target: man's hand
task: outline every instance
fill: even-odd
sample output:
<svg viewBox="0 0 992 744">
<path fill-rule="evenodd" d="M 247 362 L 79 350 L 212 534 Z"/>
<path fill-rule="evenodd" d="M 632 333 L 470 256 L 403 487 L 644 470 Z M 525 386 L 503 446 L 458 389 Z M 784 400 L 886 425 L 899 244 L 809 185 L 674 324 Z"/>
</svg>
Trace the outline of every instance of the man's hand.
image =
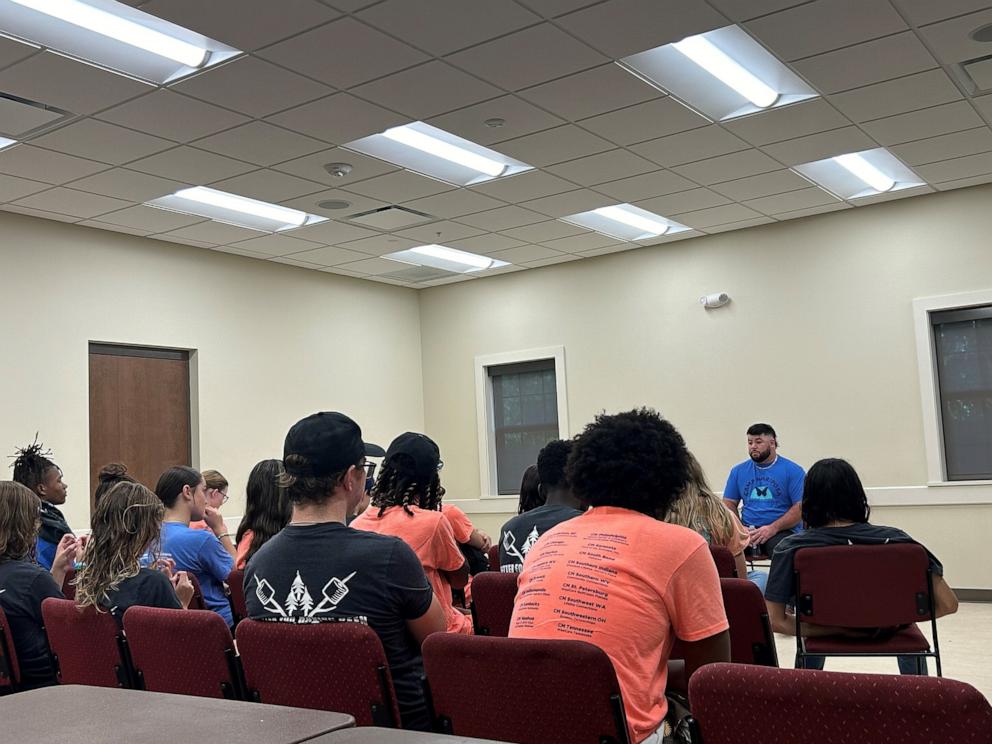
<svg viewBox="0 0 992 744">
<path fill-rule="evenodd" d="M 767 525 L 759 527 L 749 527 L 748 532 L 750 539 L 750 544 L 755 546 L 763 544 L 773 537 L 778 532 L 770 525 Z"/>
</svg>

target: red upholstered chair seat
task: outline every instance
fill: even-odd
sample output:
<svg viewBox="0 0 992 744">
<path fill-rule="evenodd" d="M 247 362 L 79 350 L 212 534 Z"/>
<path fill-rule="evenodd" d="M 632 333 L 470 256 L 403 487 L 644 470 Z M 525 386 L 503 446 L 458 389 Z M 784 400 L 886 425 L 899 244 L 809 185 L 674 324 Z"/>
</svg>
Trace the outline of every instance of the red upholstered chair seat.
<svg viewBox="0 0 992 744">
<path fill-rule="evenodd" d="M 517 588 L 518 573 L 501 573 L 489 571 L 474 576 L 472 594 L 473 600 L 472 611 L 476 635 L 508 636 L 510 624 Z"/>
<path fill-rule="evenodd" d="M 894 635 L 881 640 L 869 638 L 859 639 L 848 636 L 835 636 L 810 637 L 805 639 L 805 648 L 807 653 L 812 655 L 836 653 L 843 654 L 857 654 L 861 644 L 867 653 L 903 654 L 925 652 L 930 650 L 929 642 L 916 625 L 897 631 Z"/>
</svg>

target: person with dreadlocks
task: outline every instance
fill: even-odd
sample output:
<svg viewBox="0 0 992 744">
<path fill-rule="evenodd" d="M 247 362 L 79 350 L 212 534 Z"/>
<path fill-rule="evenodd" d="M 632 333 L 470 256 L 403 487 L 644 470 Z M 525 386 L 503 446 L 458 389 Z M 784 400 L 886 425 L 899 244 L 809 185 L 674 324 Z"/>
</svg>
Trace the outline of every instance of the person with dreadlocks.
<svg viewBox="0 0 992 744">
<path fill-rule="evenodd" d="M 438 473 L 442 463 L 438 446 L 425 435 L 407 431 L 395 439 L 387 449 L 381 472 L 373 489 L 371 506 L 351 524 L 353 528 L 398 537 L 408 544 L 417 555 L 445 614 L 448 632 L 473 633 L 471 618 L 453 606 L 452 588 L 463 589 L 468 577 L 468 568 L 449 521 L 440 511 L 444 492 Z"/>
<path fill-rule="evenodd" d="M 17 448 L 13 465 L 13 480 L 27 487 L 41 499 L 41 528 L 38 534 L 36 554 L 36 560 L 44 569 L 51 569 L 59 543 L 65 535 L 74 535 L 59 507 L 65 503 L 67 496 L 67 484 L 63 479 L 63 471 L 50 459 L 53 454 L 35 439 L 35 442 L 23 448 Z"/>
</svg>

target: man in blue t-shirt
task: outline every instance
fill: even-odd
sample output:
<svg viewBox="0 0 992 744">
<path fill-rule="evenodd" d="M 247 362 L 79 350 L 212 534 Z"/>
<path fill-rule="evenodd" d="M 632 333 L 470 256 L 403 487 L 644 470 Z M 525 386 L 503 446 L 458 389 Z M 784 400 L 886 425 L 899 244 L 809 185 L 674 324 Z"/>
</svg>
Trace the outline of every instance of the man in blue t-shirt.
<svg viewBox="0 0 992 744">
<path fill-rule="evenodd" d="M 750 459 L 737 465 L 731 470 L 723 496 L 726 506 L 737 514 L 739 502 L 744 501 L 740 519 L 749 531 L 751 546 L 770 556 L 779 542 L 789 535 L 800 531 L 801 505 L 805 472 L 801 466 L 777 454 L 777 433 L 768 423 L 757 423 L 747 429 L 747 439 Z"/>
</svg>

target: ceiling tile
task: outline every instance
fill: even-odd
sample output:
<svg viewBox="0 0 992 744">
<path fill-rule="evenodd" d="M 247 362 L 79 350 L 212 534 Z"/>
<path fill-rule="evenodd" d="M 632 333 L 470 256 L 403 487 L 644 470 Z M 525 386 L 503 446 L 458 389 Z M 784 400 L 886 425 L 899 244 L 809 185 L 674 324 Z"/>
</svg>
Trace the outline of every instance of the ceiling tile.
<svg viewBox="0 0 992 744">
<path fill-rule="evenodd" d="M 201 217 L 182 214 L 165 210 L 140 205 L 131 207 L 101 216 L 99 221 L 124 227 L 128 227 L 148 233 L 156 233 L 188 226 L 203 221 Z"/>
<path fill-rule="evenodd" d="M 531 165 L 540 167 L 605 151 L 614 148 L 610 143 L 573 125 L 563 126 L 504 142 L 499 145 L 499 152 L 511 156 Z"/>
<path fill-rule="evenodd" d="M 79 217 L 66 214 L 63 214 L 17 205 L 13 203 L 8 203 L 0 207 L 0 211 L 11 212 L 40 218 L 64 222 L 74 223 L 79 221 Z"/>
<path fill-rule="evenodd" d="M 378 0 L 322 0 L 326 4 L 347 13 L 352 13 L 380 1 Z"/>
<path fill-rule="evenodd" d="M 456 189 L 439 194 L 403 202 L 403 206 L 434 216 L 446 219 L 456 218 L 499 207 L 504 203 L 490 197 L 464 189 Z"/>
<path fill-rule="evenodd" d="M 32 104 L 13 97 L 8 97 L 0 94 L 0 134 L 15 140 L 29 138 L 32 132 L 48 128 L 73 118 L 72 114 L 66 115 L 55 109 L 51 109 Z"/>
<path fill-rule="evenodd" d="M 83 226 L 132 235 L 143 236 L 149 235 L 150 231 L 145 229 L 129 227 L 105 222 L 98 220 L 84 220 L 76 223 L 77 224 Z"/>
<path fill-rule="evenodd" d="M 561 254 L 561 255 L 535 261 L 526 262 L 522 265 L 528 268 L 538 268 L 572 261 L 581 260 L 583 256 L 568 254 Z"/>
<path fill-rule="evenodd" d="M 493 254 L 491 257 L 514 264 L 520 264 L 526 262 L 556 257 L 560 256 L 565 251 L 560 251 L 537 245 L 526 245 L 514 248 Z"/>
<path fill-rule="evenodd" d="M 655 164 L 628 151 L 619 149 L 566 162 L 558 165 L 551 166 L 547 169 L 557 175 L 584 186 L 591 186 L 601 183 L 641 174 L 658 169 Z"/>
<path fill-rule="evenodd" d="M 269 234 L 244 240 L 229 244 L 230 246 L 272 256 L 292 255 L 316 249 L 322 246 L 318 243 L 301 239 L 284 234 Z M 309 261 L 309 259 L 300 256 L 294 256 L 299 260 Z"/>
<path fill-rule="evenodd" d="M 653 172 L 611 182 L 597 185 L 594 190 L 612 197 L 622 202 L 630 202 L 694 188 L 697 185 L 677 173 L 666 170 L 657 170 Z"/>
<path fill-rule="evenodd" d="M 992 152 L 952 159 L 919 166 L 913 169 L 928 183 L 938 183 L 972 177 L 992 173 Z"/>
<path fill-rule="evenodd" d="M 711 189 L 735 201 L 740 201 L 768 196 L 806 188 L 810 187 L 810 182 L 791 170 L 780 170 L 714 185 Z"/>
<path fill-rule="evenodd" d="M 599 2 L 601 0 L 518 0 L 519 3 L 526 6 L 535 12 L 546 18 L 552 18 Z"/>
<path fill-rule="evenodd" d="M 672 168 L 675 172 L 702 185 L 708 185 L 781 169 L 779 163 L 758 150 L 751 149 L 694 162 L 689 164 Z"/>
<path fill-rule="evenodd" d="M 558 23 L 565 29 L 610 57 L 616 59 L 682 39 L 687 36 L 702 33 L 727 25 L 727 20 L 709 6 L 696 0 L 668 0 L 662 3 L 655 0 L 608 0 L 608 1 L 559 19 Z"/>
<path fill-rule="evenodd" d="M 497 142 L 519 137 L 563 124 L 563 120 L 538 108 L 516 96 L 508 95 L 477 104 L 428 120 L 431 125 L 479 144 L 490 146 Z M 489 126 L 484 122 L 496 118 L 501 119 L 505 122 L 497 127 Z"/>
<path fill-rule="evenodd" d="M 567 191 L 574 189 L 574 185 L 547 172 L 538 170 L 533 170 L 505 178 L 496 179 L 470 188 L 475 191 L 509 202 L 517 202 L 537 198 Z"/>
<path fill-rule="evenodd" d="M 975 112 L 971 105 L 964 100 L 864 123 L 861 127 L 882 145 L 891 145 L 959 131 L 984 125 L 983 121 Z"/>
<path fill-rule="evenodd" d="M 379 256 L 386 254 L 408 249 L 420 245 L 424 245 L 423 241 L 390 234 L 380 234 L 352 241 L 340 243 L 340 247 L 370 255 Z"/>
<path fill-rule="evenodd" d="M 279 263 L 296 267 L 317 270 L 324 268 L 323 266 L 309 262 L 297 260 L 291 257 L 270 257 L 265 260 L 274 263 Z"/>
<path fill-rule="evenodd" d="M 323 244 L 335 244 L 368 238 L 380 237 L 373 231 L 357 225 L 350 224 L 343 220 L 332 219 L 327 221 L 308 226 L 292 231 L 293 236 L 299 238 Z"/>
<path fill-rule="evenodd" d="M 665 217 L 670 217 L 675 214 L 697 210 L 729 203 L 729 199 L 709 189 L 697 188 L 663 196 L 637 201 L 637 206 Z"/>
<path fill-rule="evenodd" d="M 244 116 L 168 90 L 160 89 L 98 114 L 100 119 L 178 142 L 188 142 L 246 122 L 248 119 Z"/>
<path fill-rule="evenodd" d="M 951 64 L 989 55 L 990 47 L 989 43 L 976 41 L 970 37 L 970 33 L 978 28 L 992 23 L 992 9 L 987 6 L 982 11 L 932 24 L 918 30 L 922 37 L 939 60 L 945 64 Z"/>
<path fill-rule="evenodd" d="M 850 121 L 823 99 L 818 98 L 813 100 L 779 108 L 756 115 L 725 122 L 722 125 L 739 137 L 750 143 L 758 146 L 850 125 Z"/>
<path fill-rule="evenodd" d="M 325 267 L 340 264 L 358 261 L 368 258 L 367 254 L 332 246 L 327 246 L 294 254 L 292 258 Z"/>
<path fill-rule="evenodd" d="M 758 217 L 747 220 L 709 227 L 705 229 L 705 234 L 718 234 L 724 232 L 735 231 L 772 223 L 776 221 L 773 217 Z"/>
<path fill-rule="evenodd" d="M 276 165 L 274 169 L 292 174 L 307 179 L 336 187 L 345 187 L 352 183 L 399 170 L 396 166 L 374 158 L 340 148 L 332 148 Z M 332 176 L 323 166 L 332 163 L 346 163 L 353 166 L 352 172 L 344 176 Z"/>
<path fill-rule="evenodd" d="M 524 245 L 524 241 L 498 234 L 486 234 L 449 242 L 449 246 L 487 256 L 494 252 L 506 250 Z"/>
<path fill-rule="evenodd" d="M 905 30 L 906 24 L 887 0 L 816 0 L 816 1 L 772 14 L 746 24 L 746 28 L 784 61 L 792 61 Z"/>
<path fill-rule="evenodd" d="M 763 148 L 766 153 L 788 166 L 812 162 L 841 154 L 860 151 L 877 147 L 876 143 L 859 129 L 852 126 L 768 145 Z"/>
<path fill-rule="evenodd" d="M 347 142 L 380 132 L 406 122 L 404 117 L 346 93 L 337 93 L 269 117 L 270 122 L 315 138 L 334 143 Z"/>
<path fill-rule="evenodd" d="M 746 149 L 748 144 L 716 125 L 709 126 L 663 137 L 632 146 L 632 150 L 661 165 L 669 167 Z"/>
<path fill-rule="evenodd" d="M 343 219 L 349 215 L 378 209 L 387 205 L 381 200 L 372 198 L 336 189 L 328 189 L 323 191 L 313 192 L 301 197 L 279 201 L 283 205 L 327 217 L 331 219 Z M 338 209 L 329 209 L 318 206 L 323 201 L 343 201 L 348 205 Z"/>
<path fill-rule="evenodd" d="M 985 126 L 978 128 L 934 137 L 891 147 L 890 151 L 908 165 L 914 166 L 992 151 L 992 130 Z"/>
<path fill-rule="evenodd" d="M 992 182 L 992 173 L 983 175 L 945 182 L 935 185 L 939 191 L 943 191 L 986 184 Z"/>
<path fill-rule="evenodd" d="M 367 196 L 379 199 L 391 204 L 432 195 L 450 190 L 454 187 L 449 184 L 408 171 L 403 170 L 389 173 L 349 185 L 346 190 Z"/>
<path fill-rule="evenodd" d="M 779 11 L 802 4 L 809 0 L 709 0 L 710 4 L 729 18 L 738 22 L 748 20 Z"/>
<path fill-rule="evenodd" d="M 934 68 L 939 65 L 912 30 L 808 58 L 794 63 L 792 67 L 823 93 L 835 93 Z"/>
<path fill-rule="evenodd" d="M 265 58 L 314 78 L 328 85 L 344 89 L 428 60 L 427 55 L 370 27 L 351 18 L 343 18 L 267 48 L 259 54 Z"/>
<path fill-rule="evenodd" d="M 213 188 L 251 198 L 269 202 L 278 203 L 323 190 L 323 185 L 273 170 L 263 169 L 211 184 Z"/>
<path fill-rule="evenodd" d="M 116 168 L 72 182 L 71 188 L 134 202 L 143 202 L 173 193 L 177 190 L 186 187 L 187 184 L 121 168 Z"/>
<path fill-rule="evenodd" d="M 609 63 L 524 90 L 519 95 L 537 105 L 563 117 L 575 121 L 664 96 L 662 92 L 613 63 Z"/>
<path fill-rule="evenodd" d="M 266 233 L 210 220 L 161 234 L 164 239 L 185 239 L 212 244 L 226 244 L 262 236 Z"/>
<path fill-rule="evenodd" d="M 62 187 L 58 187 L 19 199 L 16 204 L 25 207 L 50 211 L 80 218 L 88 218 L 130 206 L 129 202 L 104 196 L 97 195 Z"/>
<path fill-rule="evenodd" d="M 579 235 L 566 237 L 543 242 L 544 247 L 567 253 L 579 253 L 625 242 L 600 233 L 592 232 Z"/>
<path fill-rule="evenodd" d="M 435 60 L 358 87 L 353 91 L 358 95 L 386 107 L 400 112 L 414 119 L 421 120 L 455 110 L 501 94 L 499 89 L 443 62 Z"/>
<path fill-rule="evenodd" d="M 173 142 L 92 119 L 84 119 L 32 140 L 32 144 L 67 154 L 118 165 L 163 151 L 175 146 Z"/>
<path fill-rule="evenodd" d="M 360 19 L 417 47 L 437 56 L 442 56 L 463 48 L 506 34 L 539 21 L 539 17 L 511 0 L 388 0 L 358 14 Z"/>
<path fill-rule="evenodd" d="M 49 184 L 27 179 L 4 175 L 0 175 L 0 202 L 4 202 L 13 201 L 21 198 L 44 190 L 50 188 Z"/>
<path fill-rule="evenodd" d="M 758 218 L 764 216 L 759 213 L 740 204 L 728 204 L 681 214 L 674 216 L 676 220 L 687 226 L 699 229 L 704 229 L 719 225 Z"/>
<path fill-rule="evenodd" d="M 813 207 L 836 203 L 840 201 L 819 187 L 810 187 L 808 188 L 754 199 L 742 202 L 744 205 L 765 214 L 771 215 Z"/>
<path fill-rule="evenodd" d="M 992 94 L 991 94 L 981 96 L 972 98 L 971 101 L 979 111 L 987 120 L 992 121 Z"/>
<path fill-rule="evenodd" d="M 505 206 L 500 208 L 461 217 L 458 221 L 481 229 L 498 231 L 544 221 L 548 218 L 544 215 L 518 206 Z"/>
<path fill-rule="evenodd" d="M 512 91 L 528 87 L 607 62 L 608 59 L 549 23 L 538 25 L 471 48 L 448 57 L 452 64 L 506 89 Z"/>
<path fill-rule="evenodd" d="M 322 97 L 330 93 L 331 89 L 319 83 L 255 57 L 245 56 L 220 66 L 208 69 L 173 86 L 172 90 L 258 118 Z"/>
<path fill-rule="evenodd" d="M 619 145 L 628 145 L 708 125 L 709 121 L 669 96 L 583 120 L 581 126 Z"/>
<path fill-rule="evenodd" d="M 351 271 L 356 271 L 364 274 L 375 275 L 386 274 L 401 270 L 405 267 L 408 268 L 408 264 L 382 258 L 368 258 L 361 260 L 347 263 L 342 266 Z"/>
<path fill-rule="evenodd" d="M 143 83 L 45 51 L 0 71 L 0 91 L 26 99 L 39 102 L 81 114 L 88 114 L 150 91 L 151 87 Z"/>
<path fill-rule="evenodd" d="M 56 184 L 64 183 L 108 169 L 107 165 L 81 158 L 45 150 L 26 144 L 22 144 L 0 151 L 0 173 Z"/>
<path fill-rule="evenodd" d="M 799 218 L 848 209 L 853 207 L 845 202 L 838 202 L 832 204 L 777 214 L 775 218 L 780 221 L 782 220 Z"/>
<path fill-rule="evenodd" d="M 440 221 L 399 231 L 396 235 L 414 240 L 423 241 L 419 244 L 438 243 L 444 243 L 448 241 L 454 241 L 481 234 L 483 230 L 451 221 Z"/>
<path fill-rule="evenodd" d="M 876 203 L 891 201 L 917 196 L 925 194 L 934 193 L 935 189 L 926 185 L 918 187 L 892 191 L 858 199 L 854 202 L 856 206 L 865 206 Z"/>
<path fill-rule="evenodd" d="M 588 189 L 581 189 L 573 191 L 532 200 L 520 203 L 520 206 L 545 214 L 551 217 L 561 217 L 582 212 L 609 205 L 613 203 L 613 199 Z"/>
<path fill-rule="evenodd" d="M 868 86 L 831 96 L 831 101 L 839 110 L 857 122 L 861 122 L 958 100 L 963 97 L 943 70 L 938 69 Z"/>
<path fill-rule="evenodd" d="M 199 248 L 212 249 L 216 247 L 214 244 L 204 241 L 199 241 L 185 238 L 166 235 L 150 235 L 149 238 L 175 244 L 180 244 Z M 254 254 L 250 254 L 247 251 L 243 252 L 238 251 L 237 254 L 240 255 L 255 257 Z M 233 253 L 234 251 L 229 251 Z"/>
<path fill-rule="evenodd" d="M 6 67 L 16 62 L 24 59 L 38 52 L 38 48 L 15 40 L 10 38 L 0 37 L 0 68 Z"/>
<path fill-rule="evenodd" d="M 202 185 L 243 173 L 255 169 L 254 166 L 191 147 L 184 146 L 128 164 L 131 169 L 189 183 Z"/>
<path fill-rule="evenodd" d="M 276 127 L 264 122 L 256 121 L 195 141 L 195 147 L 260 165 L 269 166 L 303 156 L 326 148 L 326 144 L 310 138 Z"/>
<path fill-rule="evenodd" d="M 175 0 L 153 0 L 142 5 L 140 9 L 245 51 L 253 50 L 330 20 L 340 15 L 330 8 L 313 0 L 280 0 L 276 3 L 266 0 Z"/>
<path fill-rule="evenodd" d="M 551 220 L 545 222 L 503 230 L 502 234 L 531 243 L 537 243 L 562 237 L 590 232 L 577 226 L 557 220 Z"/>
<path fill-rule="evenodd" d="M 894 4 L 903 10 L 910 22 L 918 27 L 941 20 L 988 8 L 988 0 L 941 0 L 937 3 L 932 0 L 893 0 Z"/>
</svg>

